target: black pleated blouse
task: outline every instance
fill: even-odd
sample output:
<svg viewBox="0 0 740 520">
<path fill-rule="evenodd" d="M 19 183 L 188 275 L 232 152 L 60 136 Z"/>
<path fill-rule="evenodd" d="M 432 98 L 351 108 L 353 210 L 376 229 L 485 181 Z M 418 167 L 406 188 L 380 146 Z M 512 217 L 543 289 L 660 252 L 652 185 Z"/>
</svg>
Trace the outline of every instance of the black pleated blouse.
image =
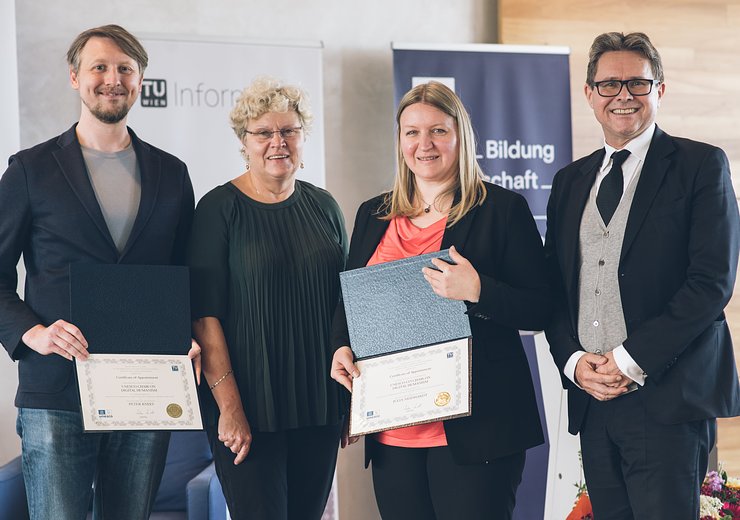
<svg viewBox="0 0 740 520">
<path fill-rule="evenodd" d="M 254 431 L 272 432 L 301 427 L 337 424 L 344 410 L 344 396 L 339 385 L 328 377 L 331 359 L 330 338 L 331 321 L 340 296 L 339 273 L 344 267 L 347 241 L 343 217 L 337 203 L 328 192 L 303 181 L 297 181 L 294 193 L 283 202 L 267 204 L 253 200 L 230 183 L 217 187 L 203 197 L 196 208 L 189 250 L 191 281 L 192 318 L 215 317 L 222 323 L 234 372 L 248 421 Z M 219 409 L 205 384 L 201 396 L 205 422 L 216 425 Z"/>
</svg>

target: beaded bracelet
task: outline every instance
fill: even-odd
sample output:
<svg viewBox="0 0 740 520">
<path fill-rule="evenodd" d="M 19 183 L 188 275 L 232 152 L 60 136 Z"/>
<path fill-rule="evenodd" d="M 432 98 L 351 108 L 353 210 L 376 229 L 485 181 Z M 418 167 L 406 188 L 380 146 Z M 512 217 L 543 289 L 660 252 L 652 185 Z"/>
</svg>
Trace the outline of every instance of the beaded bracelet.
<svg viewBox="0 0 740 520">
<path fill-rule="evenodd" d="M 217 386 L 227 377 L 233 373 L 233 370 L 229 369 L 223 376 L 219 378 L 216 382 L 209 386 L 209 389 L 212 390 Z"/>
</svg>

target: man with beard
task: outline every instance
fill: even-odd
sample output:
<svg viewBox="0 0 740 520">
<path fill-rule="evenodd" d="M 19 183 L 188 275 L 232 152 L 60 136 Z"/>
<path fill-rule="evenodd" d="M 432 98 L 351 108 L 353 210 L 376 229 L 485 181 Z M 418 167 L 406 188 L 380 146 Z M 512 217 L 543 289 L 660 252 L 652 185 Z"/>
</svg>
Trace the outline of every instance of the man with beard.
<svg viewBox="0 0 740 520">
<path fill-rule="evenodd" d="M 109 25 L 84 31 L 72 42 L 67 55 L 72 87 L 80 92 L 81 105 L 80 121 L 58 137 L 14 155 L 0 181 L 0 340 L 13 360 L 19 361 L 19 386 L 15 402 L 18 409 L 17 430 L 22 440 L 23 470 L 31 519 L 80 520 L 86 517 L 94 482 L 94 518 L 135 520 L 148 518 L 163 470 L 169 437 L 168 432 L 122 432 L 84 434 L 72 359 L 86 360 L 88 344 L 82 331 L 69 321 L 69 264 L 77 263 L 181 265 L 195 200 L 186 166 L 182 161 L 138 139 L 126 125 L 127 114 L 139 95 L 148 56 L 138 40 L 121 26 Z M 22 253 L 27 273 L 24 301 L 17 295 L 17 263 Z"/>
</svg>

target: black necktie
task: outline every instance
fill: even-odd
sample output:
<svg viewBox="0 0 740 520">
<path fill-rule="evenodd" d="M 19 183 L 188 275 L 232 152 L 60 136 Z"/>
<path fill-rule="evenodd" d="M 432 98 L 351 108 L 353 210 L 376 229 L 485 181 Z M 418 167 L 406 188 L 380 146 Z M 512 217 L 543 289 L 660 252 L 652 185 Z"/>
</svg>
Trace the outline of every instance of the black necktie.
<svg viewBox="0 0 740 520">
<path fill-rule="evenodd" d="M 596 199 L 596 203 L 605 225 L 608 225 L 622 197 L 624 183 L 622 170 L 621 166 L 630 154 L 629 150 L 621 150 L 612 154 L 612 167 L 602 181 Z"/>
</svg>

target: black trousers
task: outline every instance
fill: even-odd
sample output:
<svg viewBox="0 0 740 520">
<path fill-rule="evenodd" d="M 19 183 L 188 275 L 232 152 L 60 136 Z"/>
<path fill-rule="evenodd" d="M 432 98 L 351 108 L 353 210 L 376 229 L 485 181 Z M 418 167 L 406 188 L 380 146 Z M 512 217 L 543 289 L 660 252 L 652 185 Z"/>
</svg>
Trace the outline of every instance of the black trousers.
<svg viewBox="0 0 740 520">
<path fill-rule="evenodd" d="M 489 461 L 488 463 L 475 465 L 459 465 L 455 463 L 449 447 L 421 448 L 401 448 L 376 443 L 373 447 L 372 468 L 375 496 L 383 520 L 468 520 L 485 519 L 506 520 L 511 519 L 515 503 L 516 491 L 521 479 L 525 461 L 525 452 Z"/>
<path fill-rule="evenodd" d="M 232 520 L 319 520 L 323 513 L 330 490 L 335 468 L 342 423 L 336 425 L 302 428 L 272 433 L 253 432 L 252 447 L 245 460 L 239 465 L 233 465 L 235 455 L 220 442 L 215 427 L 208 429 L 208 436 L 214 456 L 215 465 Z"/>
<path fill-rule="evenodd" d="M 706 473 L 709 453 L 715 443 L 716 423 L 714 419 L 675 424 L 663 424 L 655 422 L 647 411 L 639 390 L 610 401 L 602 402 L 592 399 L 580 433 L 584 473 L 596 520 L 654 520 L 659 519 L 682 520 L 696 520 L 699 516 L 699 500 L 700 486 Z"/>
</svg>

